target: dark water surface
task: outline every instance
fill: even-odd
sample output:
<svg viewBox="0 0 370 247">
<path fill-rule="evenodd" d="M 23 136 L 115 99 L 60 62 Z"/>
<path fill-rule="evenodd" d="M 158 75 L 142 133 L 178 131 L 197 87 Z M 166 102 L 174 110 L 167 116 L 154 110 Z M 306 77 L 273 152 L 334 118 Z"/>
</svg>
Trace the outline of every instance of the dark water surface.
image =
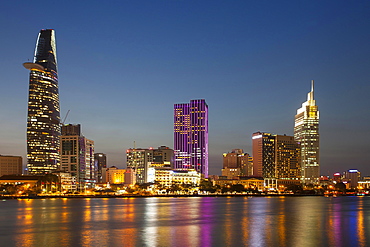
<svg viewBox="0 0 370 247">
<path fill-rule="evenodd" d="M 300 246 L 370 246 L 370 197 L 339 197 L 335 198 L 315 197 L 200 197 L 188 198 L 144 198 L 54 199 L 14 200 L 0 201 L 0 246 Z"/>
</svg>

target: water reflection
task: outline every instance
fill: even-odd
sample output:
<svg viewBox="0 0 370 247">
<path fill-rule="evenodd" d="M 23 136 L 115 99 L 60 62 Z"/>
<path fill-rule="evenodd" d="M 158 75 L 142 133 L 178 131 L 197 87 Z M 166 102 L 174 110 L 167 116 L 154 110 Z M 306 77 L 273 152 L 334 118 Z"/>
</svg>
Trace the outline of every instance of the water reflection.
<svg viewBox="0 0 370 247">
<path fill-rule="evenodd" d="M 365 246 L 370 241 L 369 230 L 370 197 L 341 197 L 335 198 L 313 197 L 274 197 L 270 198 L 246 197 L 209 197 L 199 198 L 183 198 L 77 199 L 31 200 L 9 200 L 0 204 L 0 237 L 2 246 L 191 246 Z"/>
</svg>

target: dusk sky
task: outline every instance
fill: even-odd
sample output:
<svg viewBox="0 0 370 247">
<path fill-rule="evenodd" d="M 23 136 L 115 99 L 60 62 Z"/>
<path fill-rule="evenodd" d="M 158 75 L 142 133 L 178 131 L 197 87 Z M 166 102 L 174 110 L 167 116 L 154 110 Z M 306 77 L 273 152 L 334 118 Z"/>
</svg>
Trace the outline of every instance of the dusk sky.
<svg viewBox="0 0 370 247">
<path fill-rule="evenodd" d="M 315 80 L 315 97 L 320 113 L 320 156 L 321 174 L 326 175 L 351 169 L 359 169 L 363 175 L 370 175 L 370 43 L 370 1 L 169 1 L 34 1 L 2 1 L 0 5 L 0 65 L 0 155 L 22 155 L 26 165 L 26 130 L 29 72 L 22 66 L 23 62 L 32 61 L 37 36 L 40 29 L 56 29 L 61 120 L 70 111 L 65 123 L 81 124 L 83 135 L 95 141 L 95 152 L 107 153 L 108 166 L 126 167 L 126 149 L 135 146 L 145 148 L 164 145 L 173 148 L 173 104 L 188 102 L 192 99 L 205 99 L 209 106 L 209 174 L 221 174 L 222 154 L 241 147 L 247 153 L 252 153 L 251 134 L 257 131 L 293 135 L 294 118 L 296 111 L 306 99 L 311 80 Z"/>
</svg>

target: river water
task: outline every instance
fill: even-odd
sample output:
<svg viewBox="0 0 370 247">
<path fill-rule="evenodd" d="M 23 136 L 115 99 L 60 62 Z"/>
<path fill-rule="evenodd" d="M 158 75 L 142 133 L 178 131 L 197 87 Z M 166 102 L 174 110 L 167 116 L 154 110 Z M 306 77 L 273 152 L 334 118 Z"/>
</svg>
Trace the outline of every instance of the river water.
<svg viewBox="0 0 370 247">
<path fill-rule="evenodd" d="M 318 197 L 194 197 L 182 198 L 135 198 L 53 199 L 14 200 L 0 201 L 0 246 L 191 246 L 330 246 L 370 246 L 370 197 L 338 197 L 334 198 Z"/>
</svg>

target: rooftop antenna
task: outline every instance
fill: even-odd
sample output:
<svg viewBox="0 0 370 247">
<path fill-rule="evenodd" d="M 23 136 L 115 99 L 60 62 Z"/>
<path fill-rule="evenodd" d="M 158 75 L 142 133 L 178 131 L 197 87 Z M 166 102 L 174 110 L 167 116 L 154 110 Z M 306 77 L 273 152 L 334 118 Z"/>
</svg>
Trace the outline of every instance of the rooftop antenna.
<svg viewBox="0 0 370 247">
<path fill-rule="evenodd" d="M 134 141 L 134 149 L 136 149 L 136 141 Z"/>
</svg>

